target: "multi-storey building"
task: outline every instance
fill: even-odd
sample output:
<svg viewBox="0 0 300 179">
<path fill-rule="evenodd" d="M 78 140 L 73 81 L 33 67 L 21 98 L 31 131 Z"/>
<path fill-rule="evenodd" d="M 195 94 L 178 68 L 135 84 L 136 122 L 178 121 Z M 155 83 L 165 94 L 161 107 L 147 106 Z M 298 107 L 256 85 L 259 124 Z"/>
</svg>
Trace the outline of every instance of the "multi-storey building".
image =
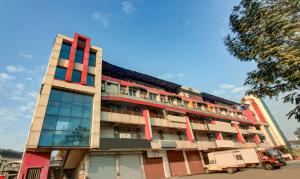
<svg viewBox="0 0 300 179">
<path fill-rule="evenodd" d="M 244 105 L 167 81 L 137 72 L 119 67 L 102 60 L 102 49 L 90 44 L 91 40 L 87 37 L 75 33 L 74 39 L 61 35 L 57 35 L 43 82 L 41 88 L 27 141 L 19 178 L 53 178 L 58 165 L 63 168 L 63 173 L 70 178 L 108 179 L 112 178 L 125 179 L 138 179 L 142 178 L 153 179 L 202 173 L 207 157 L 206 153 L 211 151 L 238 148 L 260 147 L 265 148 L 277 145 L 285 145 L 284 140 L 278 139 L 279 142 L 273 142 L 274 135 L 279 138 L 277 126 L 265 117 L 266 112 L 259 112 L 263 106 L 254 106 L 245 99 Z M 49 161 L 55 153 L 55 161 Z"/>
</svg>

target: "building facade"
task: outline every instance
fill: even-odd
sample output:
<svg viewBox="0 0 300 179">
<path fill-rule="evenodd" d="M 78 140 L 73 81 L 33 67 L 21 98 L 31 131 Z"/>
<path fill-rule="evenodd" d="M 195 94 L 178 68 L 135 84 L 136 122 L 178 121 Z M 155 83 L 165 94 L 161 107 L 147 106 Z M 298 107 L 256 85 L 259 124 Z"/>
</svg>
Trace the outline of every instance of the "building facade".
<svg viewBox="0 0 300 179">
<path fill-rule="evenodd" d="M 64 175 L 70 178 L 108 179 L 113 178 L 124 179 L 128 178 L 137 179 L 143 178 L 153 179 L 202 173 L 204 165 L 207 161 L 207 152 L 227 149 L 256 147 L 261 148 L 266 148 L 286 145 L 278 127 L 267 114 L 265 107 L 253 97 L 244 98 L 243 103 L 238 103 L 157 78 L 137 72 L 119 67 L 102 60 L 102 49 L 92 45 L 90 38 L 76 33 L 73 38 L 57 34 L 46 73 L 42 83 L 27 141 L 20 172 L 18 178 L 56 178 L 55 171 L 58 166 L 62 168 Z M 255 108 L 250 100 L 255 100 L 256 104 Z"/>
</svg>

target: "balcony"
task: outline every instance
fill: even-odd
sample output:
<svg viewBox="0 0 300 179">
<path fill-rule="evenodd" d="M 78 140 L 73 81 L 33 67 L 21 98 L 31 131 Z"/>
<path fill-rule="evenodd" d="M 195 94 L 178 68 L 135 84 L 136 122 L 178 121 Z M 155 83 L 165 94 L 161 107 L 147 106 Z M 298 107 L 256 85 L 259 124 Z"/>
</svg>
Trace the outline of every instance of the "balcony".
<svg viewBox="0 0 300 179">
<path fill-rule="evenodd" d="M 162 102 L 158 100 L 150 100 L 149 98 L 145 97 L 132 96 L 127 94 L 115 93 L 106 92 L 102 92 L 101 96 L 108 97 L 113 96 L 117 97 L 121 97 L 125 98 L 130 99 L 141 101 L 151 103 L 168 106 L 171 107 L 175 107 L 180 109 L 189 110 L 196 112 L 200 112 L 206 114 L 206 115 L 210 115 L 212 114 L 220 116 L 220 118 L 233 118 L 237 120 L 243 120 L 247 121 L 245 117 L 240 115 L 241 116 L 233 116 L 228 113 L 226 114 L 218 113 L 211 110 L 209 111 L 204 108 L 190 108 L 183 105 L 169 104 L 171 103 L 166 102 Z"/>
<path fill-rule="evenodd" d="M 215 121 L 215 124 L 208 124 L 208 129 L 212 131 L 217 131 L 226 132 L 233 133 L 237 133 L 236 128 L 232 127 L 230 123 L 218 121 Z"/>
<path fill-rule="evenodd" d="M 185 117 L 181 116 L 167 115 L 167 119 L 170 121 L 176 122 L 185 123 L 186 121 Z"/>
<path fill-rule="evenodd" d="M 261 142 L 263 143 L 258 144 L 258 147 L 264 148 L 268 148 L 272 147 L 270 143 L 266 142 Z"/>
<path fill-rule="evenodd" d="M 245 129 L 239 129 L 242 135 L 243 134 L 248 134 L 248 131 Z"/>
<path fill-rule="evenodd" d="M 260 130 L 255 129 L 257 128 L 249 128 L 247 131 L 248 133 L 253 134 L 262 134 L 262 131 Z"/>
<path fill-rule="evenodd" d="M 230 140 L 216 140 L 216 143 L 217 147 L 222 148 L 231 148 L 235 147 L 234 142 Z"/>
<path fill-rule="evenodd" d="M 158 118 L 150 118 L 151 124 L 153 126 L 165 127 L 170 128 L 174 128 L 185 129 L 186 127 L 185 123 L 173 122 L 170 121 L 166 119 Z"/>
<path fill-rule="evenodd" d="M 194 123 L 192 122 L 190 123 L 193 130 L 196 130 L 207 131 L 208 129 L 207 125 L 199 123 Z"/>
<path fill-rule="evenodd" d="M 216 143 L 217 142 L 209 141 L 197 141 L 196 144 L 197 144 L 198 150 L 205 150 L 217 148 Z"/>
<path fill-rule="evenodd" d="M 113 112 L 101 111 L 101 121 L 109 122 L 122 123 L 129 124 L 133 124 L 144 125 L 145 123 L 144 118 L 141 116 L 136 115 L 132 114 L 127 114 L 117 113 Z"/>
<path fill-rule="evenodd" d="M 256 143 L 248 142 L 246 143 L 234 142 L 234 147 L 237 148 L 252 148 L 257 147 L 257 144 Z"/>
</svg>

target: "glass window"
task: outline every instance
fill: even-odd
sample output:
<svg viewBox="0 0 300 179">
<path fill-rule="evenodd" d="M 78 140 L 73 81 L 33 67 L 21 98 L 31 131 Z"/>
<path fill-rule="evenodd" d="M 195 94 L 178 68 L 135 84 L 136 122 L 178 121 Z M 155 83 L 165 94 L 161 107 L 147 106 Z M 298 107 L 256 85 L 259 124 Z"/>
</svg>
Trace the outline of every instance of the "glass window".
<svg viewBox="0 0 300 179">
<path fill-rule="evenodd" d="M 41 138 L 40 136 L 39 146 L 61 146 L 65 147 L 80 146 L 89 146 L 90 127 L 92 115 L 92 106 L 93 96 L 70 92 L 60 90 L 52 89 L 50 95 L 45 117 L 42 129 Z"/>
<path fill-rule="evenodd" d="M 96 76 L 89 74 L 87 76 L 87 85 L 90 86 L 94 86 L 95 77 Z"/>
<path fill-rule="evenodd" d="M 59 59 L 60 58 L 68 60 L 69 58 L 71 48 L 71 44 L 64 42 L 63 41 L 63 45 L 62 43 Z"/>
<path fill-rule="evenodd" d="M 53 144 L 53 139 L 54 131 L 42 130 L 39 142 L 39 146 L 52 146 Z"/>
<path fill-rule="evenodd" d="M 48 104 L 48 106 L 46 112 L 47 115 L 57 115 L 59 112 L 59 107 L 60 103 L 55 101 L 51 101 L 51 99 Z"/>
<path fill-rule="evenodd" d="M 96 52 L 91 52 L 90 50 L 89 59 L 89 66 L 95 67 L 96 63 Z"/>
<path fill-rule="evenodd" d="M 72 78 L 72 82 L 78 82 L 78 84 L 81 80 L 81 71 L 75 70 L 73 70 Z"/>
<path fill-rule="evenodd" d="M 43 129 L 51 130 L 55 130 L 56 122 L 57 122 L 57 118 L 58 117 L 54 116 L 47 115 L 44 120 Z"/>
<path fill-rule="evenodd" d="M 83 48 L 77 48 L 76 51 L 75 58 L 75 62 L 79 63 L 83 63 L 83 55 L 84 53 Z"/>
<path fill-rule="evenodd" d="M 68 130 L 69 128 L 69 118 L 65 117 L 59 117 L 56 124 L 56 130 Z"/>
<path fill-rule="evenodd" d="M 70 103 L 61 103 L 60 106 L 59 114 L 60 116 L 64 116 L 69 117 L 71 113 L 71 107 L 72 107 Z"/>
<path fill-rule="evenodd" d="M 56 67 L 56 69 L 54 77 L 55 79 L 64 80 L 65 80 L 65 78 L 67 70 L 66 68 L 58 67 Z"/>
</svg>

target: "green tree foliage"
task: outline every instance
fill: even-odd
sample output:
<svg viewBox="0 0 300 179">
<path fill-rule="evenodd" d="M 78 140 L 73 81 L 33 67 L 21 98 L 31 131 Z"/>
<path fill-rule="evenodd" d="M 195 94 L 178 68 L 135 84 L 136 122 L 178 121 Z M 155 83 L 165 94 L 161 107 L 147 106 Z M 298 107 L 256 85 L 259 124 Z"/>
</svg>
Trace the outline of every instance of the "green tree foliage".
<svg viewBox="0 0 300 179">
<path fill-rule="evenodd" d="M 253 61 L 257 64 L 257 68 L 247 74 L 247 78 L 245 82 L 250 88 L 246 93 L 259 97 L 277 97 L 281 94 L 285 94 L 284 102 L 289 102 L 295 104 L 295 108 L 287 114 L 288 118 L 294 117 L 300 123 L 300 95 L 299 91 L 300 83 L 300 0 L 241 0 L 241 2 L 233 8 L 232 14 L 230 16 L 230 26 L 231 32 L 225 37 L 224 42 L 229 52 L 239 60 L 246 62 Z"/>
<path fill-rule="evenodd" d="M 300 128 L 297 128 L 295 132 L 294 133 L 298 138 L 300 141 Z"/>
</svg>

